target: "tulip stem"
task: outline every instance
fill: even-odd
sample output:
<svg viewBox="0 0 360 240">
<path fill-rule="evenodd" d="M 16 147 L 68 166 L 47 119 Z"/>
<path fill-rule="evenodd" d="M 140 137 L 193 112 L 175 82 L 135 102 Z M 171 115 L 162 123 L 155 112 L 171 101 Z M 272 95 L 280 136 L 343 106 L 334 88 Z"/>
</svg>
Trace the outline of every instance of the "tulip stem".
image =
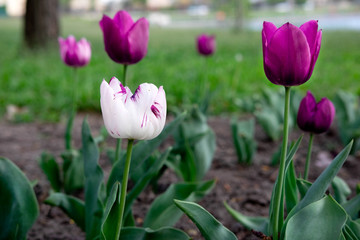
<svg viewBox="0 0 360 240">
<path fill-rule="evenodd" d="M 125 205 L 126 200 L 127 188 L 128 178 L 130 167 L 132 151 L 132 149 L 134 141 L 133 139 L 129 139 L 128 142 L 126 159 L 125 164 L 121 186 L 120 206 L 119 209 L 119 220 L 117 224 L 116 233 L 116 238 L 114 239 L 119 239 L 122 226 L 122 223 Z"/>
<path fill-rule="evenodd" d="M 285 165 L 287 153 L 288 141 L 288 137 L 289 123 L 288 125 L 289 117 L 290 95 L 290 87 L 285 87 L 285 96 L 284 119 L 284 125 L 283 136 L 282 149 L 281 153 L 279 170 L 276 188 L 275 191 L 274 204 L 274 208 L 272 213 L 274 217 L 273 218 L 273 240 L 278 240 L 280 231 L 282 227 L 283 219 L 279 218 L 284 214 L 280 212 L 284 210 L 283 201 L 283 196 L 284 191 L 283 190 L 285 171 Z"/>
<path fill-rule="evenodd" d="M 72 138 L 72 134 L 73 122 L 76 114 L 77 108 L 77 103 L 76 105 L 77 99 L 77 68 L 74 68 L 73 75 L 73 91 L 72 108 L 70 112 L 68 121 L 67 122 L 65 134 L 65 148 L 66 150 L 70 150 L 72 148 L 71 144 Z"/>
<path fill-rule="evenodd" d="M 129 65 L 124 64 L 123 67 L 124 65 L 123 70 L 123 86 L 126 86 L 126 81 L 127 67 Z"/>
<path fill-rule="evenodd" d="M 308 151 L 306 161 L 304 175 L 304 179 L 306 180 L 308 179 L 308 175 L 310 166 L 311 157 L 313 141 L 314 134 L 312 133 L 310 133 L 309 143 L 308 147 Z"/>
</svg>

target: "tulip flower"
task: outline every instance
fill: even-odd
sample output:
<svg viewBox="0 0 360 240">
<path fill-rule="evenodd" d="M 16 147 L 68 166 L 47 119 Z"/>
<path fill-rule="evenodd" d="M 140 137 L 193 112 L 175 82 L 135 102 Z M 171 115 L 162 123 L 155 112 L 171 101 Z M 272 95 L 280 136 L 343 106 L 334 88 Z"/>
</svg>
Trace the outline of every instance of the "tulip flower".
<svg viewBox="0 0 360 240">
<path fill-rule="evenodd" d="M 302 100 L 300 104 L 297 117 L 297 121 L 299 128 L 305 131 L 313 133 L 318 134 L 325 132 L 329 129 L 333 121 L 335 114 L 335 108 L 332 102 L 326 98 L 322 98 L 317 104 L 314 97 L 310 91 L 308 91 L 306 96 Z"/>
<path fill-rule="evenodd" d="M 215 36 L 211 35 L 202 34 L 197 37 L 197 49 L 200 55 L 209 56 L 213 54 L 215 50 L 216 47 Z"/>
<path fill-rule="evenodd" d="M 121 64 L 127 65 L 134 64 L 140 61 L 146 55 L 147 51 L 148 42 L 149 36 L 149 25 L 148 21 L 144 18 L 140 18 L 137 22 L 134 23 L 129 13 L 125 11 L 120 11 L 115 14 L 114 19 L 112 19 L 105 15 L 103 17 L 99 24 L 103 32 L 105 49 L 110 58 L 114 61 Z"/>
<path fill-rule="evenodd" d="M 293 86 L 300 85 L 308 81 L 311 76 L 320 51 L 322 35 L 321 29 L 318 32 L 318 23 L 314 19 L 305 23 L 301 26 L 299 28 L 289 23 L 286 23 L 278 29 L 272 22 L 264 22 L 263 25 L 262 35 L 263 55 L 264 68 L 266 76 L 272 83 L 288 87 Z"/>
<path fill-rule="evenodd" d="M 58 40 L 60 48 L 60 53 L 62 61 L 66 64 L 71 67 L 81 67 L 86 65 L 89 63 L 91 55 L 91 50 L 90 43 L 84 38 L 83 38 L 77 42 L 74 36 L 70 35 L 65 39 L 60 37 Z"/>
<path fill-rule="evenodd" d="M 140 84 L 133 95 L 127 86 L 124 87 L 118 79 L 114 77 L 110 80 L 109 85 L 104 79 L 100 88 L 101 100 L 100 98 L 101 108 L 105 126 L 111 136 L 115 138 L 121 138 L 143 140 L 147 140 L 152 139 L 159 135 L 164 127 L 166 118 L 166 109 L 167 111 L 165 91 L 162 86 L 158 89 L 155 85 L 147 83 Z"/>
</svg>

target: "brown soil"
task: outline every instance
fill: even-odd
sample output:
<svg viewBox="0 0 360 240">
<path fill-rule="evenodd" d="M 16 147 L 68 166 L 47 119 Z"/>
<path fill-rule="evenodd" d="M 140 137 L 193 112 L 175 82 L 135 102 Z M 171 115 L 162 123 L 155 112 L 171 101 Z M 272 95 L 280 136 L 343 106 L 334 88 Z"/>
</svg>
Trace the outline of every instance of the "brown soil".
<svg viewBox="0 0 360 240">
<path fill-rule="evenodd" d="M 238 239 L 258 239 L 233 219 L 228 213 L 223 205 L 224 200 L 234 208 L 245 214 L 256 216 L 260 215 L 267 216 L 272 187 L 277 175 L 277 168 L 268 165 L 273 153 L 277 150 L 280 143 L 271 142 L 264 134 L 260 127 L 256 128 L 256 139 L 258 143 L 258 147 L 253 166 L 240 165 L 237 160 L 236 152 L 233 146 L 228 118 L 218 117 L 212 117 L 209 121 L 210 126 L 214 129 L 217 139 L 217 148 L 211 169 L 206 176 L 206 179 L 217 179 L 216 187 L 199 203 L 210 212 L 221 222 L 238 236 Z M 38 198 L 40 209 L 40 215 L 28 234 L 28 239 L 63 239 L 72 240 L 85 239 L 85 235 L 62 211 L 55 207 L 51 207 L 42 203 L 48 194 L 50 188 L 45 176 L 38 166 L 37 161 L 41 153 L 45 150 L 59 156 L 65 147 L 63 137 L 65 126 L 65 121 L 58 124 L 44 123 L 29 123 L 15 124 L 2 120 L 0 124 L 0 156 L 4 156 L 10 159 L 23 170 L 29 179 L 39 181 L 35 189 Z M 327 133 L 316 137 L 314 143 L 310 180 L 314 180 L 331 161 L 336 154 L 341 151 L 342 147 L 334 130 L 331 130 Z M 359 157 L 350 156 L 339 174 L 349 185 L 354 192 L 356 184 L 360 182 L 360 170 Z M 141 223 L 148 207 L 156 195 L 148 188 L 145 193 L 140 196 L 134 206 L 134 212 L 137 222 Z M 186 231 L 195 239 L 203 239 L 195 227 L 185 215 L 175 226 Z M 301 147 L 295 157 L 295 165 L 298 173 L 302 173 L 305 160 L 308 136 L 305 135 Z M 96 114 L 87 114 L 90 126 L 94 135 L 98 135 L 100 129 L 103 124 L 101 116 Z M 79 114 L 75 120 L 73 136 L 75 145 L 79 147 L 81 143 L 80 134 L 81 124 L 86 114 Z M 166 186 L 174 182 L 178 178 L 168 169 L 159 181 Z M 100 161 L 105 173 L 109 173 L 110 164 L 102 154 Z M 298 130 L 291 134 L 292 141 L 301 134 Z M 115 146 L 115 139 L 108 138 L 107 145 Z"/>
</svg>

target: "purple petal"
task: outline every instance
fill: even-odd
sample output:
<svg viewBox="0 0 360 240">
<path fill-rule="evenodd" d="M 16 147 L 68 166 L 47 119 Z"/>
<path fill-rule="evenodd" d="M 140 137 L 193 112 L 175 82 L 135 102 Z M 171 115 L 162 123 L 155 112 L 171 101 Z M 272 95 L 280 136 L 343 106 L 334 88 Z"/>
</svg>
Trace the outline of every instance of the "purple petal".
<svg viewBox="0 0 360 240">
<path fill-rule="evenodd" d="M 304 131 L 312 131 L 314 123 L 315 112 L 316 108 L 316 101 L 314 97 L 310 91 L 308 91 L 306 96 L 304 97 L 300 103 L 297 118 L 298 127 Z"/>
<path fill-rule="evenodd" d="M 148 21 L 144 18 L 141 18 L 135 23 L 129 31 L 128 34 L 128 42 L 130 59 L 131 61 L 127 63 L 129 64 L 133 64 L 138 62 L 146 55 L 149 37 L 149 25 Z"/>
<path fill-rule="evenodd" d="M 321 46 L 322 35 L 322 31 L 321 30 L 317 33 L 316 40 L 314 50 L 313 54 L 312 52 L 312 57 L 309 71 L 308 78 L 308 80 L 311 76 L 316 62 L 318 58 Z"/>
<path fill-rule="evenodd" d="M 330 127 L 333 121 L 335 114 L 335 108 L 331 101 L 326 98 L 323 98 L 317 105 L 317 110 L 314 117 L 314 125 L 313 132 L 316 133 L 322 133 L 327 131 Z"/>
<path fill-rule="evenodd" d="M 134 23 L 132 18 L 131 15 L 127 12 L 123 10 L 121 10 L 116 13 L 113 20 L 116 25 L 117 25 L 120 32 L 124 35 L 128 32 L 133 25 Z"/>
<path fill-rule="evenodd" d="M 303 32 L 297 27 L 289 23 L 283 24 L 283 26 L 276 30 L 268 44 L 266 54 L 265 53 L 264 66 L 265 72 L 269 80 L 275 84 L 286 86 L 294 86 L 302 84 L 308 80 L 307 79 L 310 67 L 311 58 L 309 46 Z"/>
<path fill-rule="evenodd" d="M 154 105 L 152 105 L 151 108 L 152 113 L 154 114 L 156 118 L 161 118 L 161 115 L 159 109 Z M 156 102 L 155 103 L 156 105 Z"/>
<path fill-rule="evenodd" d="M 126 38 L 126 31 L 125 33 L 123 32 L 121 27 L 110 18 L 107 16 L 105 14 L 99 24 L 103 32 L 105 49 L 109 56 L 112 60 L 118 63 L 125 63 L 129 58 L 128 46 L 128 42 Z"/>
</svg>

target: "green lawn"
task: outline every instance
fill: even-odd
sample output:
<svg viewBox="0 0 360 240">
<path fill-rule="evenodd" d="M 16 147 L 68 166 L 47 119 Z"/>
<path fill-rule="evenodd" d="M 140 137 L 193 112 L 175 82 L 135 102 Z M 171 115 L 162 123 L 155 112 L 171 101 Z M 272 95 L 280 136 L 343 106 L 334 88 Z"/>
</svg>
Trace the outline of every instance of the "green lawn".
<svg viewBox="0 0 360 240">
<path fill-rule="evenodd" d="M 212 114 L 230 113 L 239 110 L 236 104 L 236 99 L 246 97 L 258 93 L 264 88 L 271 87 L 277 89 L 281 87 L 270 84 L 264 75 L 262 63 L 261 34 L 257 32 L 244 32 L 236 35 L 229 30 L 206 31 L 198 30 L 172 30 L 157 28 L 150 28 L 150 39 L 147 56 L 139 63 L 128 68 L 128 83 L 133 91 L 141 82 L 150 82 L 158 85 L 163 85 L 167 94 L 168 106 L 170 110 L 192 102 L 196 99 L 201 78 L 207 77 L 211 88 L 214 92 L 210 110 Z M 61 115 L 66 113 L 71 105 L 73 82 L 73 71 L 61 62 L 57 46 L 49 50 L 35 53 L 23 50 L 21 46 L 22 28 L 21 19 L 10 19 L 2 18 L 0 24 L 0 118 L 5 113 L 6 105 L 13 104 L 20 106 L 25 106 L 31 111 L 25 118 L 31 120 L 58 120 Z M 298 88 L 304 91 L 310 88 L 317 97 L 331 97 L 340 89 L 357 93 L 360 89 L 360 32 L 332 32 L 324 31 L 321 52 L 312 77 L 309 82 Z M 122 77 L 122 66 L 111 61 L 104 50 L 102 34 L 98 24 L 98 20 L 84 20 L 67 17 L 61 21 L 62 37 L 73 33 L 77 38 L 86 37 L 92 44 L 92 58 L 90 64 L 78 70 L 79 86 L 79 109 L 87 111 L 100 111 L 99 98 L 99 87 L 102 79 L 110 80 L 112 76 Z M 208 32 L 216 34 L 217 50 L 213 57 L 206 59 L 198 55 L 195 49 L 195 37 L 201 32 Z"/>
</svg>

